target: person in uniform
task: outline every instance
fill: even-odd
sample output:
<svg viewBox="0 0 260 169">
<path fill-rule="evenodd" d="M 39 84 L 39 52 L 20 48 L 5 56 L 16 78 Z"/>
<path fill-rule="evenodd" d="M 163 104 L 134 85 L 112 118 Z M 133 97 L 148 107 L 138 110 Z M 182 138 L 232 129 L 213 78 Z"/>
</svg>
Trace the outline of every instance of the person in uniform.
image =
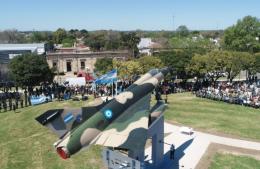
<svg viewBox="0 0 260 169">
<path fill-rule="evenodd" d="M 24 102 L 23 104 L 24 100 L 24 96 L 23 93 L 21 93 L 20 98 L 20 107 L 23 108 L 24 104 L 23 106 Z"/>
<path fill-rule="evenodd" d="M 12 109 L 12 101 L 11 94 L 9 92 L 8 97 L 9 111 L 13 110 Z"/>
<path fill-rule="evenodd" d="M 174 160 L 175 151 L 175 147 L 173 143 L 170 148 L 170 159 L 173 160 Z"/>
<path fill-rule="evenodd" d="M 8 111 L 7 110 L 6 96 L 6 94 L 3 94 L 3 95 L 2 99 L 4 112 Z"/>
<path fill-rule="evenodd" d="M 3 104 L 2 99 L 2 95 L 0 95 L 0 114 L 2 110 L 2 102 Z"/>
<path fill-rule="evenodd" d="M 16 104 L 14 102 L 12 106 L 13 106 L 13 110 L 15 113 L 16 109 Z"/>
<path fill-rule="evenodd" d="M 16 109 L 18 109 L 19 99 L 19 93 L 17 92 L 16 91 L 14 95 L 15 99 L 15 103 Z"/>
<path fill-rule="evenodd" d="M 24 95 L 25 105 L 27 108 L 28 104 L 28 93 L 26 89 L 25 88 Z"/>
<path fill-rule="evenodd" d="M 31 97 L 31 93 L 29 91 L 29 96 L 27 98 L 29 105 L 30 107 L 31 105 L 31 99 L 30 101 Z"/>
<path fill-rule="evenodd" d="M 161 95 L 161 93 L 159 88 L 158 86 L 155 90 L 155 98 L 157 102 L 161 101 L 162 100 Z"/>
</svg>

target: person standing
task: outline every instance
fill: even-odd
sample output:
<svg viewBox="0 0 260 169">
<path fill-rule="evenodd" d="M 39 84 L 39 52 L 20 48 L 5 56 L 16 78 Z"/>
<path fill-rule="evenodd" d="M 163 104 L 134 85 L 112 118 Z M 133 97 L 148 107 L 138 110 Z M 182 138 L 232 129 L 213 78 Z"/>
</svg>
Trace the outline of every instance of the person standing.
<svg viewBox="0 0 260 169">
<path fill-rule="evenodd" d="M 2 107 L 2 103 L 3 103 L 2 99 L 2 95 L 0 95 L 0 112 L 1 114 Z"/>
<path fill-rule="evenodd" d="M 10 112 L 12 109 L 12 99 L 10 93 L 8 96 L 9 110 Z"/>
<path fill-rule="evenodd" d="M 16 109 L 18 109 L 19 99 L 19 94 L 17 90 L 14 95 L 15 99 L 15 103 Z"/>
<path fill-rule="evenodd" d="M 4 92 L 2 99 L 4 112 L 8 111 L 7 110 L 6 98 L 6 94 Z"/>
<path fill-rule="evenodd" d="M 16 112 L 16 105 L 17 104 L 13 103 L 13 111 Z"/>
<path fill-rule="evenodd" d="M 22 92 L 19 97 L 20 99 L 20 107 L 23 108 L 24 106 L 24 96 Z"/>
<path fill-rule="evenodd" d="M 170 159 L 173 160 L 174 160 L 175 152 L 175 147 L 173 143 L 170 148 Z"/>
<path fill-rule="evenodd" d="M 29 97 L 28 95 L 27 99 L 30 107 L 31 105 L 31 93 L 29 91 Z"/>
<path fill-rule="evenodd" d="M 26 89 L 25 88 L 24 95 L 25 107 L 29 106 L 27 105 L 28 99 L 28 93 Z"/>
</svg>

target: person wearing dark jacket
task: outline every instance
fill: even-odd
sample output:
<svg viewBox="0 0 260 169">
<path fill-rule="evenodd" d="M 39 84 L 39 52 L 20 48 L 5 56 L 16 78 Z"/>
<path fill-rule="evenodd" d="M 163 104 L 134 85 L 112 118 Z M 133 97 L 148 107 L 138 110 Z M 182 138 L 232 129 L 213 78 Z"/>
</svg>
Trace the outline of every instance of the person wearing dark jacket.
<svg viewBox="0 0 260 169">
<path fill-rule="evenodd" d="M 174 160 L 175 152 L 175 146 L 172 144 L 170 148 L 170 159 L 173 160 Z"/>
</svg>

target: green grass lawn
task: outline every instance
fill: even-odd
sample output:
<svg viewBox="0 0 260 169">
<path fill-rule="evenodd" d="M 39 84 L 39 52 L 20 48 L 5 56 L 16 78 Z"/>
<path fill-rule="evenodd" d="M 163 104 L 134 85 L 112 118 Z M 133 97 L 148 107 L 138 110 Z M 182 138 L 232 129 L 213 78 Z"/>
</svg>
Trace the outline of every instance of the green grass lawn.
<svg viewBox="0 0 260 169">
<path fill-rule="evenodd" d="M 258 140 L 260 141 L 260 109 L 257 109 L 235 105 L 230 104 L 197 97 L 189 93 L 182 93 L 178 94 L 168 96 L 169 104 L 169 108 L 167 109 L 165 114 L 166 120 L 179 123 L 193 127 L 193 128 L 202 129 L 206 131 L 211 132 L 223 133 L 238 136 L 244 138 L 248 138 Z"/>
<path fill-rule="evenodd" d="M 68 101 L 66 102 L 55 102 L 41 105 L 37 106 L 33 106 L 22 109 L 21 108 L 19 113 L 9 112 L 4 113 L 0 113 L 0 169 L 98 169 L 102 168 L 102 162 L 100 156 L 101 148 L 97 146 L 93 146 L 87 151 L 83 151 L 77 154 L 71 158 L 67 160 L 62 160 L 55 151 L 52 144 L 59 139 L 48 129 L 42 126 L 36 121 L 33 119 L 45 111 L 52 108 L 74 107 L 78 107 L 84 105 L 84 102 L 78 102 Z"/>
<path fill-rule="evenodd" d="M 209 169 L 259 169 L 260 167 L 260 161 L 257 160 L 253 158 L 245 156 L 240 156 L 228 154 L 222 154 L 218 153 L 213 157 L 213 161 L 212 161 L 210 166 Z"/>
<path fill-rule="evenodd" d="M 103 168 L 102 162 L 100 157 L 101 149 L 100 147 L 96 146 L 91 147 L 88 151 L 82 151 L 67 160 L 62 160 L 55 151 L 52 145 L 58 138 L 49 129 L 42 126 L 36 121 L 33 119 L 47 110 L 57 108 L 76 107 L 80 107 L 86 104 L 86 102 L 79 102 L 68 101 L 64 102 L 55 102 L 19 109 L 17 113 L 12 112 L 0 113 L 0 169 L 83 169 L 98 169 Z M 169 96 L 169 108 L 166 112 L 166 119 L 171 121 L 180 123 L 194 127 L 204 129 L 208 131 L 216 131 L 239 136 L 247 138 L 260 139 L 260 110 L 217 102 L 199 98 L 187 93 L 182 93 Z"/>
</svg>

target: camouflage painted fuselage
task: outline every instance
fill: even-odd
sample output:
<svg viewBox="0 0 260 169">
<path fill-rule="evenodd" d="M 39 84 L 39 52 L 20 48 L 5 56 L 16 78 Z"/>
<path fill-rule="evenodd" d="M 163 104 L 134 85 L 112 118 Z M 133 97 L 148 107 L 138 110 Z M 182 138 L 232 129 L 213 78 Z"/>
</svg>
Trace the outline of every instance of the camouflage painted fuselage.
<svg viewBox="0 0 260 169">
<path fill-rule="evenodd" d="M 167 68 L 159 70 L 155 69 L 149 72 L 143 76 L 132 85 L 124 92 L 118 95 L 108 103 L 102 107 L 99 111 L 95 113 L 81 124 L 70 131 L 58 141 L 55 143 L 55 147 L 60 156 L 65 159 L 76 153 L 82 149 L 82 148 L 92 144 L 96 142 L 100 134 L 117 119 L 129 109 L 130 107 L 141 106 L 140 103 L 136 105 L 140 100 L 150 94 L 168 72 Z M 128 112 L 128 116 L 134 116 L 136 112 Z"/>
</svg>

